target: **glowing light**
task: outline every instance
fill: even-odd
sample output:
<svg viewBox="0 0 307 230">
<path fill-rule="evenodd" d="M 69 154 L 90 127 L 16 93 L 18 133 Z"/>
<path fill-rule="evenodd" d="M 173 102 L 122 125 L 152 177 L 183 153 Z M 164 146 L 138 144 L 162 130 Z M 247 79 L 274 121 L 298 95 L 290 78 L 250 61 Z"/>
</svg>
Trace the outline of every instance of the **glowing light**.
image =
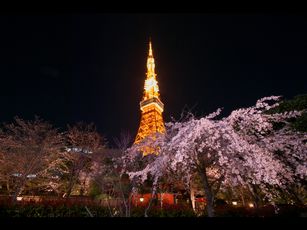
<svg viewBox="0 0 307 230">
<path fill-rule="evenodd" d="M 140 199 L 140 202 L 144 202 L 144 198 L 142 196 Z"/>
<path fill-rule="evenodd" d="M 237 201 L 233 201 L 232 204 L 235 206 L 237 206 L 238 202 L 237 204 Z"/>
<path fill-rule="evenodd" d="M 26 178 L 36 178 L 36 174 L 30 174 L 26 176 L 28 177 Z"/>
<path fill-rule="evenodd" d="M 254 204 L 253 203 L 249 203 L 248 205 L 250 208 L 254 208 Z"/>
<path fill-rule="evenodd" d="M 149 44 L 149 55 L 147 59 L 147 74 L 146 72 L 147 77 L 145 81 L 145 85 L 144 87 L 145 93 L 144 91 L 144 96 L 143 100 L 145 100 L 150 99 L 154 97 L 159 98 L 159 89 L 157 79 L 156 81 L 155 64 L 152 50 L 151 41 Z"/>
<path fill-rule="evenodd" d="M 16 201 L 20 201 L 24 198 L 22 197 L 17 197 L 16 199 L 18 200 Z"/>
<path fill-rule="evenodd" d="M 149 43 L 149 56 L 153 56 L 152 47 L 151 40 Z"/>
<path fill-rule="evenodd" d="M 156 97 L 160 96 L 158 94 L 159 90 L 156 79 L 154 78 L 150 78 L 146 80 L 145 79 L 145 84 L 144 88 L 148 99 L 155 97 Z"/>
<path fill-rule="evenodd" d="M 149 46 L 149 51 L 147 61 L 147 69 L 146 78 L 144 86 L 144 92 L 143 99 L 140 103 L 140 108 L 142 113 L 140 125 L 136 138 L 134 143 L 138 143 L 145 138 L 157 132 L 161 133 L 165 133 L 165 128 L 163 119 L 162 114 L 164 108 L 164 104 L 161 102 L 159 92 L 158 81 L 156 80 L 155 65 L 155 61 L 153 55 L 152 45 L 150 41 Z M 147 148 L 150 150 L 143 151 L 143 155 L 146 155 L 152 152 L 151 148 Z"/>
</svg>

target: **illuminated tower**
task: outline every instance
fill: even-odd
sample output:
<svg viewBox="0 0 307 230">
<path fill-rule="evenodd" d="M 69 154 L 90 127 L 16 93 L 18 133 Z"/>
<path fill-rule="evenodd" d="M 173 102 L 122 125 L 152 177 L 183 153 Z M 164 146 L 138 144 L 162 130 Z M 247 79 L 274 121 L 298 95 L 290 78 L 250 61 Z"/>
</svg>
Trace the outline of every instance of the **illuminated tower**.
<svg viewBox="0 0 307 230">
<path fill-rule="evenodd" d="M 147 70 L 145 83 L 143 100 L 140 103 L 141 116 L 141 120 L 137 135 L 136 136 L 135 143 L 138 143 L 145 138 L 157 132 L 163 133 L 165 132 L 165 128 L 163 120 L 162 113 L 164 108 L 164 104 L 160 100 L 158 83 L 156 79 L 155 66 L 151 42 L 149 42 L 149 54 L 147 60 Z M 148 153 L 144 152 L 142 153 L 145 155 Z"/>
</svg>

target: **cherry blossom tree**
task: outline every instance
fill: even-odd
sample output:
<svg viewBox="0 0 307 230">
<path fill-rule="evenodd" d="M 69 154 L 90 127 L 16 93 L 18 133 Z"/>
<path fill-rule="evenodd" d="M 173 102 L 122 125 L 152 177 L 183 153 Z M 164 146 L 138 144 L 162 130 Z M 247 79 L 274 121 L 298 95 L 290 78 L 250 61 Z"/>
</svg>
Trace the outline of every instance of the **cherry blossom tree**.
<svg viewBox="0 0 307 230">
<path fill-rule="evenodd" d="M 66 191 L 64 195 L 65 197 L 69 197 L 75 185 L 78 184 L 80 185 L 80 194 L 82 195 L 86 192 L 89 187 L 91 178 L 92 167 L 96 167 L 93 164 L 93 158 L 96 154 L 100 154 L 102 149 L 104 148 L 106 144 L 104 139 L 96 130 L 93 124 L 78 123 L 74 126 L 68 126 L 68 131 L 65 133 L 66 147 L 62 154 L 62 158 L 65 163 L 62 168 L 62 174 L 64 178 L 65 176 L 67 182 Z"/>
<path fill-rule="evenodd" d="M 1 179 L 6 181 L 9 188 L 13 193 L 14 200 L 28 187 L 42 187 L 47 185 L 52 179 L 54 166 L 58 164 L 60 151 L 63 146 L 63 137 L 52 125 L 36 117 L 34 121 L 26 121 L 20 118 L 16 117 L 13 123 L 5 124 L 1 132 L 0 139 L 0 157 L 1 161 L 0 174 Z"/>
<path fill-rule="evenodd" d="M 243 108 L 233 111 L 229 116 L 218 119 L 221 111 L 220 109 L 213 113 L 201 118 L 190 116 L 186 121 L 166 123 L 167 131 L 166 135 L 157 135 L 146 139 L 141 143 L 130 148 L 126 156 L 126 162 L 132 162 L 144 146 L 155 146 L 157 155 L 141 169 L 134 171 L 128 170 L 131 178 L 138 178 L 142 183 L 150 176 L 154 177 L 154 187 L 163 175 L 170 170 L 184 173 L 182 180 L 189 184 L 195 174 L 199 176 L 206 196 L 208 216 L 214 216 L 214 198 L 219 190 L 232 186 L 250 187 L 252 185 L 258 185 L 270 200 L 273 196 L 266 185 L 277 186 L 283 188 L 290 183 L 296 183 L 295 179 L 296 175 L 305 179 L 307 174 L 306 159 L 306 135 L 290 129 L 288 119 L 300 116 L 300 111 L 271 114 L 264 113 L 277 106 L 279 97 L 272 96 L 263 98 L 257 101 L 256 105 L 248 108 Z M 274 123 L 284 123 L 284 127 L 279 130 L 274 130 Z"/>
</svg>

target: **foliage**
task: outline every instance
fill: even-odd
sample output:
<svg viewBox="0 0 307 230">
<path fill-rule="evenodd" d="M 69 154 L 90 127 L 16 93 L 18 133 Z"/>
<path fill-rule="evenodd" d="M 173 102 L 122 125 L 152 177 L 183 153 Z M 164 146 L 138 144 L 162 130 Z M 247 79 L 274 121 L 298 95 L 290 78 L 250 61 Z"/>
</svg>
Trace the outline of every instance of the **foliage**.
<svg viewBox="0 0 307 230">
<path fill-rule="evenodd" d="M 294 99 L 289 100 L 285 100 L 281 102 L 278 106 L 268 111 L 268 113 L 281 113 L 295 110 L 300 111 L 304 111 L 301 116 L 297 118 L 292 120 L 292 127 L 297 130 L 303 132 L 307 132 L 307 94 L 303 94 L 305 95 L 298 95 L 293 98 Z"/>
<path fill-rule="evenodd" d="M 46 201 L 40 203 L 32 202 L 21 202 L 15 203 L 7 202 L 1 204 L 0 213 L 0 217 L 91 217 L 86 209 L 90 210 L 91 214 L 96 217 L 109 217 L 109 213 L 107 208 L 100 205 L 99 204 L 82 202 L 71 201 L 66 199 L 65 201 L 58 199 L 60 200 Z"/>
<path fill-rule="evenodd" d="M 307 214 L 307 208 L 303 206 L 287 205 L 278 205 L 275 207 L 271 205 L 267 205 L 259 208 L 238 207 L 234 207 L 230 206 L 222 207 L 216 209 L 216 215 L 219 217 L 276 217 L 274 216 L 283 217 L 300 217 Z M 276 208 L 279 210 L 277 214 L 276 212 Z"/>
<path fill-rule="evenodd" d="M 0 217 L 49 217 L 91 217 L 87 209 L 88 209 L 93 217 L 112 217 L 107 207 L 103 206 L 96 202 L 88 202 L 65 199 L 48 200 L 39 203 L 35 202 L 22 202 L 15 203 L 7 200 L 6 202 L 0 202 Z M 278 205 L 279 212 L 277 214 L 274 207 L 270 205 L 257 208 L 235 207 L 226 205 L 228 206 L 221 206 L 216 208 L 216 216 L 221 217 L 272 217 L 277 216 L 296 217 L 305 216 L 307 212 L 306 206 L 282 205 Z M 153 206 L 150 210 L 148 214 L 149 217 L 196 217 L 191 207 L 183 205 L 165 205 L 162 210 L 160 206 Z M 131 217 L 144 217 L 144 207 L 133 207 L 131 211 Z"/>
<path fill-rule="evenodd" d="M 196 217 L 196 216 L 192 208 L 185 205 L 164 205 L 162 209 L 160 206 L 152 206 L 150 210 L 148 212 L 148 217 Z M 144 215 L 145 207 L 135 207 L 132 209 L 132 213 L 131 216 L 134 217 L 144 217 Z"/>
<path fill-rule="evenodd" d="M 219 190 L 237 186 L 248 188 L 256 198 L 258 187 L 271 202 L 274 195 L 268 187 L 273 186 L 285 189 L 289 184 L 298 183 L 297 178 L 305 179 L 307 174 L 306 137 L 303 133 L 297 132 L 290 129 L 288 120 L 302 115 L 302 111 L 292 111 L 281 113 L 268 114 L 264 112 L 278 106 L 279 97 L 272 96 L 258 100 L 255 106 L 235 110 L 227 117 L 217 119 L 221 110 L 198 119 L 192 116 L 181 122 L 173 122 L 166 125 L 168 129 L 166 135 L 158 135 L 146 139 L 138 145 L 131 147 L 124 159 L 128 166 L 128 172 L 132 180 L 138 179 L 141 183 L 147 180 L 149 174 L 153 179 L 153 185 L 157 188 L 158 181 L 170 171 L 184 173 L 182 180 L 189 184 L 196 172 L 201 179 L 207 202 L 207 211 L 209 216 L 214 216 L 214 199 Z M 134 162 L 143 146 L 155 146 L 158 154 L 153 156 L 142 168 L 132 171 L 129 162 Z M 284 127 L 276 131 L 272 125 L 277 122 L 284 122 Z"/>
<path fill-rule="evenodd" d="M 89 194 L 89 196 L 94 198 L 99 196 L 100 194 L 101 196 L 101 191 L 102 193 L 100 186 L 94 181 L 92 181 L 90 187 L 89 192 L 88 196 Z"/>
</svg>

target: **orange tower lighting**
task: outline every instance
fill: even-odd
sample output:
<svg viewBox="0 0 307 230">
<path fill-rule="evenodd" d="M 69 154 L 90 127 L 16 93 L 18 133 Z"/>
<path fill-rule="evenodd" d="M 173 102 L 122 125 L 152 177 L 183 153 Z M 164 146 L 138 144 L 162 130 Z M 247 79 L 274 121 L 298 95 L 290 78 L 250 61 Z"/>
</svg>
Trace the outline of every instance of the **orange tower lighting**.
<svg viewBox="0 0 307 230">
<path fill-rule="evenodd" d="M 141 118 L 140 124 L 136 138 L 134 143 L 137 144 L 145 138 L 154 134 L 158 132 L 161 133 L 165 133 L 165 128 L 162 113 L 164 109 L 164 105 L 160 99 L 158 83 L 156 79 L 155 66 L 151 41 L 149 43 L 149 54 L 147 60 L 147 70 L 145 83 L 144 88 L 144 93 L 143 100 L 140 102 Z M 143 155 L 146 155 L 150 152 L 143 152 Z"/>
</svg>

